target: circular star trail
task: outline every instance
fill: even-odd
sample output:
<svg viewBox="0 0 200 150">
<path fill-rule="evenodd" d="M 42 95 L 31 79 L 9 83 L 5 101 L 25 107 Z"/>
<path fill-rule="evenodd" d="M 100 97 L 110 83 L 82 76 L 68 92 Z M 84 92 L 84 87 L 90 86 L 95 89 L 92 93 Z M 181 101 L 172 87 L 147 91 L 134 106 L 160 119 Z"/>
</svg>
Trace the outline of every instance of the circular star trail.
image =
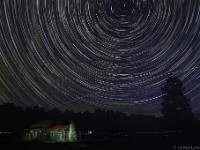
<svg viewBox="0 0 200 150">
<path fill-rule="evenodd" d="M 162 93 L 160 89 L 163 85 L 166 78 L 172 75 L 179 77 L 183 80 L 186 87 L 186 93 L 192 100 L 191 104 L 194 111 L 199 111 L 200 101 L 199 87 L 200 61 L 200 1 L 196 0 L 84 0 L 0 0 L 0 62 L 0 91 L 0 103 L 11 102 L 24 107 L 38 105 L 49 109 L 55 107 L 62 110 L 71 109 L 76 111 L 91 110 L 98 107 L 106 109 L 112 109 L 126 112 L 145 113 L 158 113 L 160 109 L 160 105 Z"/>
</svg>

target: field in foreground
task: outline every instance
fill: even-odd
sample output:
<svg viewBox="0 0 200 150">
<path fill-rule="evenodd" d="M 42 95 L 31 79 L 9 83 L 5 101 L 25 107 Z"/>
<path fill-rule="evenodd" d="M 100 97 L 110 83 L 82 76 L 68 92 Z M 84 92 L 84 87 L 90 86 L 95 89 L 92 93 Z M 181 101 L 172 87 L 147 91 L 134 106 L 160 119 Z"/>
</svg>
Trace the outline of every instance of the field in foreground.
<svg viewBox="0 0 200 150">
<path fill-rule="evenodd" d="M 184 145 L 186 147 L 184 148 L 195 149 L 200 149 L 200 144 L 199 139 L 193 140 L 196 138 L 190 140 L 186 139 L 161 139 L 147 138 L 145 139 L 120 139 L 104 140 L 90 141 L 71 143 L 44 143 L 37 141 L 28 142 L 10 141 L 2 141 L 1 140 L 0 145 L 6 148 L 7 149 L 27 150 L 48 149 L 69 150 L 119 150 L 130 150 L 144 150 L 142 149 L 149 150 L 147 149 L 162 150 L 179 149 L 183 148 Z"/>
</svg>

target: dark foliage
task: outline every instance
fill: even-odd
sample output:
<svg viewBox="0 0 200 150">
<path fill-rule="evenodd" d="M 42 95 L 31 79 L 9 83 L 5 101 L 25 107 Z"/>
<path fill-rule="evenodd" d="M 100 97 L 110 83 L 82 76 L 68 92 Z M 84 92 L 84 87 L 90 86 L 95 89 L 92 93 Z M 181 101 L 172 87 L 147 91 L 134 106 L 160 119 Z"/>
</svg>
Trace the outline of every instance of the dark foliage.
<svg viewBox="0 0 200 150">
<path fill-rule="evenodd" d="M 166 84 L 161 89 L 163 93 L 163 97 L 162 107 L 161 111 L 168 124 L 173 128 L 180 129 L 186 128 L 195 124 L 195 122 L 192 111 L 190 107 L 190 99 L 184 95 L 184 91 L 185 89 L 181 80 L 175 77 L 170 77 L 166 80 Z"/>
<path fill-rule="evenodd" d="M 136 132 L 155 131 L 162 131 L 171 130 L 166 123 L 166 121 L 161 117 L 150 116 L 138 115 L 133 114 L 128 116 L 124 113 L 111 110 L 95 109 L 93 113 L 86 111 L 82 113 L 76 113 L 72 111 L 67 110 L 62 112 L 55 108 L 51 110 L 46 110 L 38 106 L 25 108 L 25 110 L 19 107 L 17 107 L 13 104 L 5 104 L 0 106 L 0 131 L 16 131 L 21 129 L 26 128 L 35 123 L 40 121 L 49 120 L 54 120 L 58 122 L 68 123 L 74 121 L 78 130 L 82 132 L 86 132 L 89 130 L 96 132 L 112 133 L 119 132 L 123 132 L 132 133 Z"/>
<path fill-rule="evenodd" d="M 19 130 L 29 126 L 34 123 L 44 120 L 54 120 L 60 122 L 67 122 L 74 121 L 78 129 L 82 131 L 82 132 L 86 131 L 91 130 L 98 132 L 124 131 L 128 131 L 132 132 L 137 131 L 154 131 L 161 130 L 162 118 L 157 118 L 153 116 L 149 116 L 137 115 L 133 114 L 128 116 L 124 113 L 116 111 L 111 110 L 95 109 L 93 113 L 86 111 L 82 113 L 76 113 L 72 111 L 67 110 L 62 112 L 55 108 L 51 110 L 46 110 L 42 108 L 37 106 L 31 107 L 26 108 L 25 110 L 19 107 L 17 107 L 13 104 L 7 103 L 9 104 L 0 105 L 0 122 L 1 120 L 0 129 L 6 131 L 15 130 Z"/>
<path fill-rule="evenodd" d="M 171 77 L 166 80 L 166 83 L 164 87 L 162 87 L 163 95 L 164 102 L 163 100 L 162 105 L 163 107 L 161 111 L 163 113 L 164 117 L 168 119 L 183 120 L 193 119 L 193 115 L 189 104 L 190 100 L 190 99 L 185 96 L 184 93 L 185 88 L 183 87 L 183 83 L 178 78 L 174 77 Z"/>
</svg>

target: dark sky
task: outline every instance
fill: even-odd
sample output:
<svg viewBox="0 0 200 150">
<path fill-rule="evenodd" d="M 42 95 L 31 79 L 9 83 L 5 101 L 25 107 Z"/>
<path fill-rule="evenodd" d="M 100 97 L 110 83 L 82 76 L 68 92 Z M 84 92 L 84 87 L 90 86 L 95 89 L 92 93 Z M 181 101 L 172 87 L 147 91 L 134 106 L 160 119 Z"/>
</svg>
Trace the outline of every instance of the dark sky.
<svg viewBox="0 0 200 150">
<path fill-rule="evenodd" d="M 92 110 L 98 107 L 105 109 L 111 109 L 131 113 L 159 114 L 161 98 L 162 93 L 160 89 L 163 85 L 167 77 L 173 75 L 181 79 L 184 83 L 187 96 L 191 98 L 191 105 L 195 113 L 200 113 L 200 81 L 199 77 L 200 73 L 200 0 L 0 0 L 0 103 L 13 102 L 22 107 L 38 105 L 49 109 L 56 107 L 62 110 L 68 109 L 76 111 Z"/>
</svg>

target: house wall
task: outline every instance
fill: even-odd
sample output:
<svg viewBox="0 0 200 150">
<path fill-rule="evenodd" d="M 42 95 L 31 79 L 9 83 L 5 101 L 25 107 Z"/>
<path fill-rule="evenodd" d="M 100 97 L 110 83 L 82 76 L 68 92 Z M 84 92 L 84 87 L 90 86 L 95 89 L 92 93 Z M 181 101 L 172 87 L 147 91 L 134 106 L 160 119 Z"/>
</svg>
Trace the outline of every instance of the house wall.
<svg viewBox="0 0 200 150">
<path fill-rule="evenodd" d="M 53 142 L 67 142 L 68 140 L 68 132 L 66 131 L 59 131 L 61 132 L 57 131 L 51 131 L 50 134 L 50 140 Z"/>
<path fill-rule="evenodd" d="M 29 141 L 37 139 L 40 135 L 42 131 L 38 129 L 26 129 L 21 132 L 21 136 L 22 140 Z"/>
</svg>

